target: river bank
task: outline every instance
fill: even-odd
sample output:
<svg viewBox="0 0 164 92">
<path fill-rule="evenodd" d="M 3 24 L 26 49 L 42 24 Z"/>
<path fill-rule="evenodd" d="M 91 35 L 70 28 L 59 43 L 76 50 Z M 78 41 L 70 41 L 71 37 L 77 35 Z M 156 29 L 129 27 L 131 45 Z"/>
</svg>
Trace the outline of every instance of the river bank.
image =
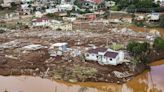
<svg viewBox="0 0 164 92">
<path fill-rule="evenodd" d="M 64 61 L 59 57 L 55 59 L 48 59 L 49 57 L 44 51 L 43 55 L 33 57 L 32 61 L 35 60 L 35 62 L 28 62 L 22 61 L 24 62 L 18 62 L 17 60 L 6 58 L 4 58 L 0 59 L 4 61 L 5 62 L 1 62 L 0 69 L 0 75 L 9 76 L 18 75 L 22 75 L 39 76 L 43 78 L 47 78 L 57 80 L 61 80 L 69 82 L 100 82 L 115 83 L 120 84 L 125 83 L 132 79 L 136 76 L 140 74 L 146 70 L 148 66 L 143 63 L 138 63 L 140 64 L 135 65 L 131 63 L 124 63 L 116 66 L 108 65 L 100 65 L 96 62 L 91 61 L 83 62 L 78 58 L 72 59 L 74 60 L 70 62 Z M 42 56 L 43 59 L 38 61 L 37 59 L 41 57 Z M 163 54 L 159 55 L 162 56 Z M 155 58 L 158 59 L 158 58 L 159 57 Z M 46 59 L 46 63 L 45 61 Z"/>
<path fill-rule="evenodd" d="M 124 63 L 120 65 L 116 66 L 108 65 L 104 66 L 97 64 L 99 63 L 89 61 L 87 62 L 81 62 L 79 58 L 76 58 L 76 61 L 67 62 L 60 59 L 57 62 L 57 59 L 46 62 L 40 61 L 34 62 L 28 63 L 30 62 L 20 62 L 9 59 L 4 59 L 3 57 L 3 60 L 6 60 L 5 63 L 1 64 L 0 67 L 0 75 L 8 76 L 15 75 L 25 75 L 38 76 L 46 78 L 52 78 L 56 80 L 62 80 L 72 82 L 84 82 L 88 81 L 97 82 L 102 82 L 117 83 L 119 84 L 127 82 L 129 80 L 135 75 L 143 71 L 144 69 L 144 65 L 142 64 L 139 65 L 139 69 L 137 65 L 137 68 L 131 64 L 129 63 Z"/>
<path fill-rule="evenodd" d="M 161 61 L 155 61 L 155 62 L 150 64 L 152 69 L 152 71 L 146 71 L 139 75 L 134 78 L 130 81 L 121 85 L 119 85 L 111 83 L 93 82 L 86 82 L 74 83 L 70 83 L 63 81 L 55 81 L 38 77 L 26 76 L 0 76 L 0 91 L 2 92 L 6 91 L 11 92 L 50 92 L 84 92 L 82 91 L 89 92 L 160 92 L 164 91 L 163 87 L 164 85 L 163 77 L 164 73 L 163 71 L 164 67 L 164 60 L 159 60 Z"/>
</svg>

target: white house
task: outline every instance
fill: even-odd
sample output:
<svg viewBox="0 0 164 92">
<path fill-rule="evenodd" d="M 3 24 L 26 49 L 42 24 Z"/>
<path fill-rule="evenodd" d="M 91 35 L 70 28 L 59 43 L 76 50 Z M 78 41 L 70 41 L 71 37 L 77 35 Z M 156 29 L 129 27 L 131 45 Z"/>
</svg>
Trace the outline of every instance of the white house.
<svg viewBox="0 0 164 92">
<path fill-rule="evenodd" d="M 86 52 L 85 55 L 85 59 L 88 60 L 94 61 L 98 61 L 99 64 L 106 65 L 110 65 L 108 64 L 113 65 L 117 65 L 123 63 L 124 57 L 124 53 L 121 51 L 114 51 L 110 49 L 104 48 L 94 48 L 96 49 L 91 49 Z"/>
<path fill-rule="evenodd" d="M 56 8 L 50 8 L 45 10 L 47 14 L 48 13 L 53 13 L 58 12 L 58 9 Z"/>
<path fill-rule="evenodd" d="M 57 5 L 56 7 L 58 10 L 59 11 L 71 11 L 73 9 L 73 5 L 69 4 L 59 4 L 61 5 Z"/>
<path fill-rule="evenodd" d="M 36 27 L 39 26 L 49 26 L 50 24 L 50 20 L 46 18 L 36 18 L 38 19 L 33 19 L 32 21 L 32 25 Z"/>
<path fill-rule="evenodd" d="M 147 20 L 152 21 L 158 21 L 160 18 L 159 19 L 160 15 L 159 13 L 153 13 L 146 16 L 150 19 Z"/>
</svg>

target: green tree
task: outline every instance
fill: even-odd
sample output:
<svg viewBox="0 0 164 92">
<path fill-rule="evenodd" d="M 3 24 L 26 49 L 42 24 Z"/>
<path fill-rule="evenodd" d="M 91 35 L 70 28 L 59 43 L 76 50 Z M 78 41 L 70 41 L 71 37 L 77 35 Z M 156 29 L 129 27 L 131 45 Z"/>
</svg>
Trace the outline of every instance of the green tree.
<svg viewBox="0 0 164 92">
<path fill-rule="evenodd" d="M 154 40 L 154 48 L 158 50 L 163 50 L 164 52 L 164 38 L 158 37 Z"/>
<path fill-rule="evenodd" d="M 149 50 L 150 44 L 146 42 L 142 43 L 137 42 L 133 41 L 131 42 L 129 42 L 127 46 L 127 50 L 134 56 L 136 57 L 141 56 Z"/>
<path fill-rule="evenodd" d="M 129 42 L 127 46 L 127 50 L 130 52 L 132 52 L 134 46 L 135 47 L 138 43 L 134 41 L 131 42 Z"/>
<path fill-rule="evenodd" d="M 151 0 L 139 0 L 138 3 L 135 4 L 137 8 L 152 8 L 153 4 L 153 1 Z"/>
</svg>

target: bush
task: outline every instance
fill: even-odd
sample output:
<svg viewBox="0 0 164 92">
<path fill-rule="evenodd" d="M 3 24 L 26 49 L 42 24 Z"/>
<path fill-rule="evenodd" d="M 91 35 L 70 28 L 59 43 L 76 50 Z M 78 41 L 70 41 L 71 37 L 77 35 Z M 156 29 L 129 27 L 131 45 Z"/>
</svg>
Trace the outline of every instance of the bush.
<svg viewBox="0 0 164 92">
<path fill-rule="evenodd" d="M 114 11 L 118 11 L 119 9 L 117 5 L 114 6 L 110 8 L 110 9 Z"/>
<path fill-rule="evenodd" d="M 124 45 L 120 44 L 112 44 L 111 49 L 115 50 L 119 50 L 124 48 Z"/>
<path fill-rule="evenodd" d="M 135 25 L 139 27 L 143 27 L 144 26 L 144 22 L 142 21 L 137 21 L 135 20 L 133 21 L 134 25 Z"/>
<path fill-rule="evenodd" d="M 164 38 L 158 37 L 154 40 L 154 48 L 158 50 L 163 50 L 164 52 Z"/>
</svg>

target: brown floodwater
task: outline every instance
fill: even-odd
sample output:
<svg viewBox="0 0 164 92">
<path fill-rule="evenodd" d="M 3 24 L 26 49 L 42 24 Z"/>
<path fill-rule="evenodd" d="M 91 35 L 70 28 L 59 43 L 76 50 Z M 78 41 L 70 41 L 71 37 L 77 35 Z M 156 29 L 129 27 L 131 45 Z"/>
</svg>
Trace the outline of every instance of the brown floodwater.
<svg viewBox="0 0 164 92">
<path fill-rule="evenodd" d="M 58 81 L 53 81 L 49 79 L 43 79 L 39 77 L 25 76 L 7 76 L 9 77 L 4 76 L 0 76 L 0 92 L 4 92 L 6 90 L 9 92 L 164 92 L 164 78 L 163 80 L 164 72 L 164 60 L 161 60 L 151 64 L 151 71 L 146 71 L 143 73 L 137 76 L 133 79 L 127 83 L 120 85 L 108 83 L 95 83 L 91 82 L 83 83 L 78 83 L 74 84 Z"/>
</svg>

